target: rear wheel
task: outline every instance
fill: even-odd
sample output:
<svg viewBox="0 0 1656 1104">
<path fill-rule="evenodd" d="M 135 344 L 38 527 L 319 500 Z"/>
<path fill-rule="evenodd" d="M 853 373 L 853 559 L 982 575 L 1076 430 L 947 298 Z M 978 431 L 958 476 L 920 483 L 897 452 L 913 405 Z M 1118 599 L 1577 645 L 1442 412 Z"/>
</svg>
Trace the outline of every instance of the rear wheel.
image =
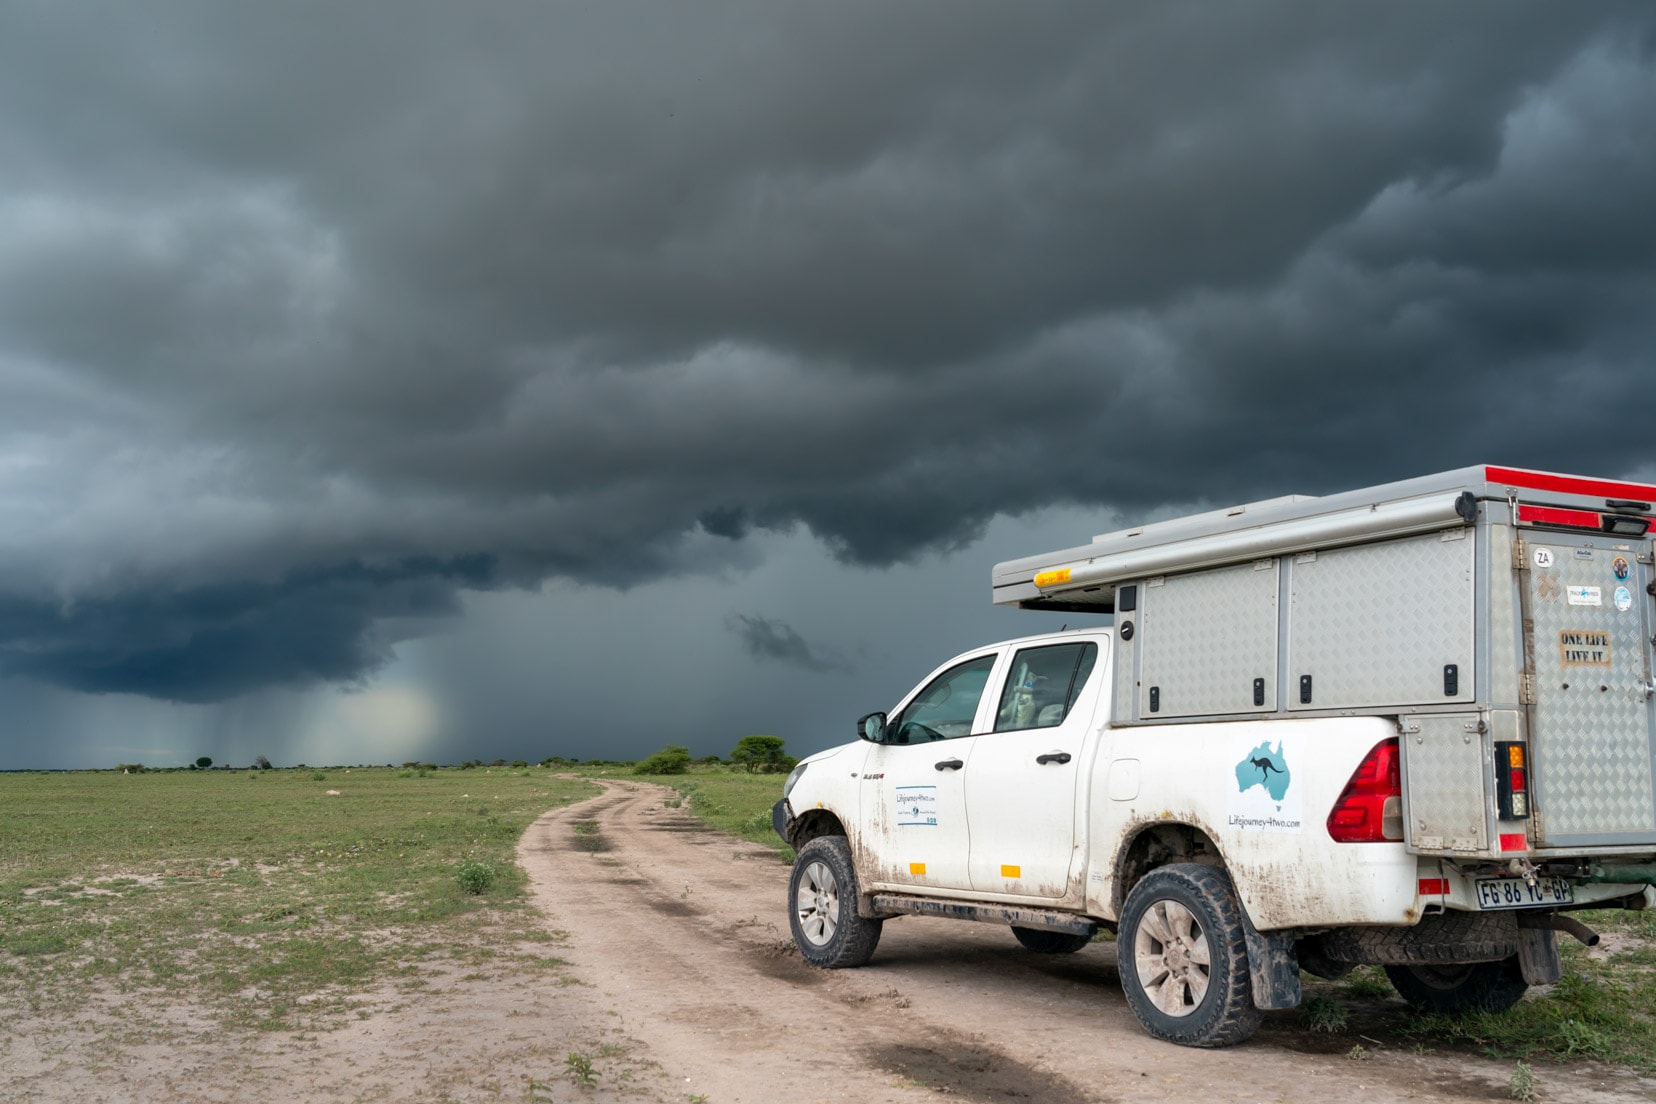
<svg viewBox="0 0 1656 1104">
<path fill-rule="evenodd" d="M 1522 998 L 1528 987 L 1523 978 L 1518 958 L 1514 956 L 1503 961 L 1439 965 L 1386 965 L 1384 969 L 1392 984 L 1410 1005 L 1422 1011 L 1452 1015 L 1460 1015 L 1479 1011 L 1500 1012 L 1510 1008 Z"/>
<path fill-rule="evenodd" d="M 1086 947 L 1091 941 L 1091 937 L 1086 935 L 1012 926 L 1011 931 L 1023 947 L 1034 953 L 1051 955 L 1076 953 Z"/>
<path fill-rule="evenodd" d="M 844 836 L 820 836 L 808 842 L 798 853 L 790 880 L 790 924 L 794 940 L 804 960 L 824 968 L 843 968 L 860 966 L 869 962 L 881 934 L 882 920 L 859 917 L 857 910 L 857 881 L 848 843 Z"/>
<path fill-rule="evenodd" d="M 1219 868 L 1194 864 L 1175 864 L 1152 870 L 1135 885 L 1125 901 L 1118 937 L 1119 970 L 1128 1004 L 1145 1029 L 1155 1037 L 1190 1046 L 1217 1047 L 1243 1042 L 1257 1030 L 1263 1016 L 1254 1005 L 1240 908 L 1228 876 Z"/>
</svg>

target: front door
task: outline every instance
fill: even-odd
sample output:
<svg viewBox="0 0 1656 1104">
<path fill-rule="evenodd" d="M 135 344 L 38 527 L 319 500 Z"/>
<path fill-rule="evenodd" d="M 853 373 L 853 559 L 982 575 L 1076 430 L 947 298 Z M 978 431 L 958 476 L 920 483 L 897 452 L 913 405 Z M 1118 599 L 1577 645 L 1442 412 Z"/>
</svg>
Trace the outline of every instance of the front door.
<svg viewBox="0 0 1656 1104">
<path fill-rule="evenodd" d="M 868 846 L 873 853 L 869 882 L 955 890 L 969 889 L 968 858 L 969 840 L 963 779 L 987 713 L 982 699 L 1000 653 L 992 651 L 954 665 L 931 678 L 889 721 L 887 742 L 873 746 L 863 768 L 865 824 L 869 826 Z"/>
<path fill-rule="evenodd" d="M 1077 839 L 1075 821 L 1079 777 L 1084 767 L 1082 753 L 1097 697 L 1097 681 L 1105 677 L 1097 641 L 1070 641 L 1022 648 L 1013 654 L 1000 686 L 992 731 L 976 738 L 964 783 L 971 851 L 970 876 L 974 891 L 1056 899 L 1066 896 Z"/>
<path fill-rule="evenodd" d="M 1637 553 L 1650 551 L 1650 544 L 1611 536 L 1566 535 L 1527 531 L 1526 617 L 1534 626 L 1527 646 L 1532 657 L 1535 700 L 1529 719 L 1535 808 L 1541 844 L 1561 847 L 1656 843 L 1655 715 L 1651 695 L 1652 600 L 1646 591 L 1651 571 Z"/>
</svg>

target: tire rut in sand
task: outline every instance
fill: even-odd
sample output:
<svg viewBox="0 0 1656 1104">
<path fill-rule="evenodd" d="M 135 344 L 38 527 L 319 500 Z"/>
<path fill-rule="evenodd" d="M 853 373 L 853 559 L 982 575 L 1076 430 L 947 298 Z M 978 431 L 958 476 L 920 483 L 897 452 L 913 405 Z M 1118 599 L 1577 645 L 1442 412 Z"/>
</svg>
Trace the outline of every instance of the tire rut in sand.
<svg viewBox="0 0 1656 1104">
<path fill-rule="evenodd" d="M 701 825 L 647 811 L 662 807 L 666 791 L 631 783 L 618 801 L 614 784 L 604 799 L 547 813 L 525 836 L 522 850 L 537 896 L 572 936 L 567 956 L 579 976 L 593 987 L 601 1015 L 612 1015 L 649 1046 L 652 1058 L 683 1079 L 686 1092 L 719 1101 L 828 1100 L 891 1101 L 914 1100 L 917 1083 L 897 1066 L 929 1070 L 927 1082 L 968 1100 L 1088 1101 L 1109 1099 L 1067 1082 L 1060 1091 L 1036 1075 L 1011 1099 L 1000 1084 L 973 1089 L 974 1079 L 995 1078 L 1018 1064 L 985 1044 L 930 1024 L 919 1032 L 931 1057 L 867 1052 L 871 1038 L 913 1038 L 919 1025 L 885 978 L 820 971 L 800 960 L 784 928 L 788 868 L 772 852 L 730 851 L 728 838 Z M 577 822 L 592 822 L 609 849 L 599 855 L 561 847 Z M 812 1057 L 806 1060 L 788 1041 L 797 1039 Z"/>
</svg>

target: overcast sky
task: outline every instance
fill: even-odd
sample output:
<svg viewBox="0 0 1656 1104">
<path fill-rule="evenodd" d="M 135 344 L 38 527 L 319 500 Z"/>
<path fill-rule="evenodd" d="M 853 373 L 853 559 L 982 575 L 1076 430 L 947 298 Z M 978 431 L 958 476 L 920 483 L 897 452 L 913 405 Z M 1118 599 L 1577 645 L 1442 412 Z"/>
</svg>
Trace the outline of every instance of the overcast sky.
<svg viewBox="0 0 1656 1104">
<path fill-rule="evenodd" d="M 1484 461 L 1610 476 L 1656 478 L 1649 398 L 1656 368 L 1656 10 L 1647 3 L 875 3 L 109 3 L 0 2 L 0 768 L 269 757 L 278 763 L 635 756 L 671 741 L 725 754 L 747 732 L 777 733 L 798 753 L 848 739 L 857 714 L 886 706 L 937 663 L 974 643 L 1056 626 L 988 604 L 993 561 L 1074 544 L 1117 523 L 1294 492 L 1319 494 Z"/>
</svg>

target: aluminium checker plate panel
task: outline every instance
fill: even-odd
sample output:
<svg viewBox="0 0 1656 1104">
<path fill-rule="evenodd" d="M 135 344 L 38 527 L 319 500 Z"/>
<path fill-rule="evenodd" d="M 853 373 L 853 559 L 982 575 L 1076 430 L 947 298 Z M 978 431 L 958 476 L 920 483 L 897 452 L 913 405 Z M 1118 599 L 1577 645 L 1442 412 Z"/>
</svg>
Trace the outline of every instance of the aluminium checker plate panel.
<svg viewBox="0 0 1656 1104">
<path fill-rule="evenodd" d="M 1492 809 L 1487 780 L 1491 778 L 1487 737 L 1481 732 L 1480 713 L 1461 714 L 1423 714 L 1401 717 L 1406 838 L 1414 852 L 1426 854 L 1473 854 L 1489 850 Z"/>
<path fill-rule="evenodd" d="M 1652 773 L 1652 704 L 1644 689 L 1649 676 L 1646 571 L 1631 548 L 1614 538 L 1530 531 L 1526 536 L 1531 565 L 1526 577 L 1531 630 L 1529 650 L 1534 664 L 1535 698 L 1530 727 L 1533 800 L 1541 821 L 1543 847 L 1656 843 L 1656 793 Z M 1619 592 L 1625 592 L 1626 609 L 1619 608 Z"/>
<path fill-rule="evenodd" d="M 1460 529 L 1294 556 L 1290 567 L 1287 680 L 1289 710 L 1357 709 L 1401 705 L 1471 704 L 1475 699 L 1474 640 L 1474 560 L 1476 540 L 1471 529 Z M 1456 693 L 1445 693 L 1445 666 L 1456 665 Z M 1311 677 L 1311 701 L 1304 701 L 1299 689 L 1304 676 Z"/>
<path fill-rule="evenodd" d="M 1264 559 L 1253 563 L 1150 580 L 1142 590 L 1142 603 L 1138 715 L 1140 719 L 1272 712 L 1276 710 L 1279 570 L 1277 559 Z M 1256 680 L 1261 688 L 1258 704 L 1255 699 Z"/>
</svg>

